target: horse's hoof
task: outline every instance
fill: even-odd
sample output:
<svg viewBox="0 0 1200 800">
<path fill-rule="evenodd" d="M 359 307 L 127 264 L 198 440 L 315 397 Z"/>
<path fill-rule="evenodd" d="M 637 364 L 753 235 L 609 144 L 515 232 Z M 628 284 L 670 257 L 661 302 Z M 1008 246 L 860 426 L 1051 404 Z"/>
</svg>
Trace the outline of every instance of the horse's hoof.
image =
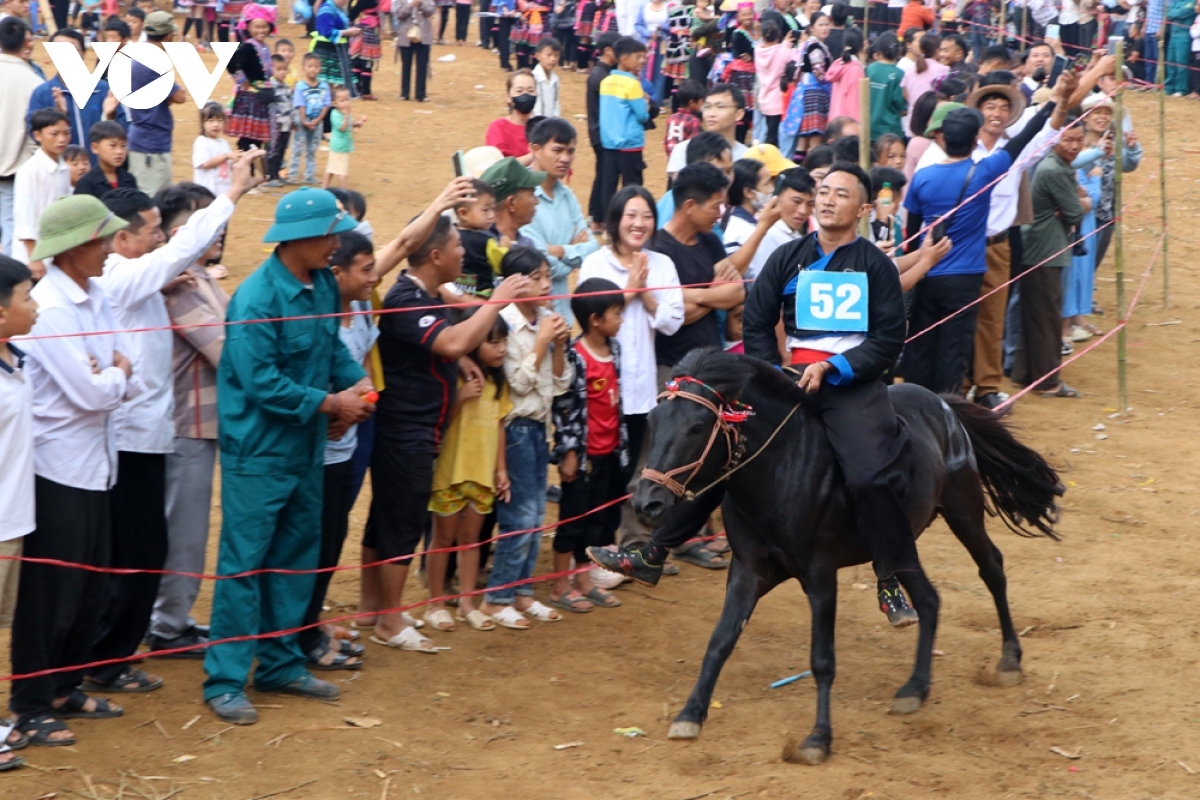
<svg viewBox="0 0 1200 800">
<path fill-rule="evenodd" d="M 785 743 L 783 750 L 783 760 L 789 763 L 795 763 L 813 766 L 825 763 L 829 757 L 829 749 L 819 744 L 810 743 L 807 739 L 803 741 L 799 741 L 794 738 L 789 738 Z"/>
<path fill-rule="evenodd" d="M 915 713 L 922 707 L 923 701 L 920 697 L 915 696 L 894 697 L 891 713 L 895 715 L 907 715 Z"/>
<path fill-rule="evenodd" d="M 675 740 L 693 740 L 699 738 L 702 727 L 701 723 L 686 721 L 674 721 L 669 729 L 668 738 Z"/>
<path fill-rule="evenodd" d="M 1019 668 L 1014 670 L 997 669 L 996 674 L 996 680 L 999 686 L 1006 687 L 1013 687 L 1023 683 L 1023 671 Z"/>
</svg>

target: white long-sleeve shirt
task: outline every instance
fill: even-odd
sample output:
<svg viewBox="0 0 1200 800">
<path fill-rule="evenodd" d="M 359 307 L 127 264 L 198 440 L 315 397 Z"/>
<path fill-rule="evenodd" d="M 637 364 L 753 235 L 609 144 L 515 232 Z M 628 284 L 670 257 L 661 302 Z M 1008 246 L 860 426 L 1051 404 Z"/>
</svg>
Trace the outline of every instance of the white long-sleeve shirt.
<svg viewBox="0 0 1200 800">
<path fill-rule="evenodd" d="M 62 158 L 54 159 L 39 147 L 34 155 L 17 169 L 14 182 L 13 239 L 12 256 L 24 264 L 30 264 L 30 252 L 19 240 L 38 241 L 40 219 L 47 207 L 56 200 L 72 194 L 69 168 Z"/>
<path fill-rule="evenodd" d="M 162 247 L 133 260 L 114 253 L 108 256 L 103 275 L 98 281 L 108 295 L 120 328 L 129 330 L 170 326 L 171 322 L 166 309 L 162 288 L 194 263 L 215 241 L 234 211 L 234 203 L 223 194 L 208 207 L 199 211 Z M 173 333 L 168 329 L 129 334 L 130 350 L 123 350 L 147 389 L 134 401 L 122 405 L 114 416 L 116 443 L 119 451 L 145 453 L 171 453 L 174 448 L 172 353 Z"/>
<path fill-rule="evenodd" d="M 656 332 L 668 336 L 675 334 L 684 323 L 684 300 L 676 268 L 669 257 L 658 252 L 646 251 L 649 260 L 646 286 L 655 288 L 650 292 L 658 303 L 652 315 L 642 302 L 640 293 L 629 301 L 624 310 L 624 320 L 617 337 L 622 356 L 621 395 L 623 411 L 627 414 L 646 414 L 655 406 L 658 390 L 655 345 Z M 628 284 L 629 272 L 617 259 L 609 246 L 586 257 L 580 269 L 579 282 L 594 278 L 608 279 L 623 289 Z"/>
<path fill-rule="evenodd" d="M 65 486 L 92 491 L 105 491 L 114 485 L 117 477 L 116 444 L 112 431 L 112 415 L 125 399 L 134 397 L 142 388 L 136 377 L 127 380 L 123 371 L 113 365 L 113 351 L 129 352 L 129 338 L 123 333 L 79 337 L 22 339 L 21 347 L 26 351 L 26 372 L 33 390 L 34 467 L 36 475 Z M 51 263 L 44 278 L 31 291 L 39 306 L 38 319 L 29 336 L 38 337 L 96 331 L 114 331 L 120 328 L 104 290 L 96 280 L 89 280 L 86 290 Z M 93 358 L 99 371 L 92 371 Z"/>
<path fill-rule="evenodd" d="M 1049 154 L 1062 132 L 1052 128 L 1048 122 L 1015 160 L 1013 165 L 992 191 L 987 226 L 987 236 L 991 237 L 1007 231 L 1012 226 L 1018 212 L 1019 187 L 1022 175 Z M 978 140 L 971 159 L 977 162 L 1004 147 L 1012 136 L 1019 134 L 1033 115 L 1037 113 L 1037 107 L 1027 108 L 1020 120 L 1008 129 L 1004 136 L 999 137 L 993 148 L 989 150 Z"/>
<path fill-rule="evenodd" d="M 639 12 L 648 0 L 616 0 L 614 9 L 619 35 L 624 36 L 635 36 L 636 32 L 635 28 Z"/>
<path fill-rule="evenodd" d="M 550 423 L 552 398 L 567 392 L 573 380 L 574 372 L 571 362 L 564 358 L 563 373 L 558 376 L 553 374 L 553 349 L 556 345 L 552 343 L 538 366 L 535 351 L 538 328 L 531 324 L 517 304 L 509 304 L 500 311 L 509 329 L 505 373 L 513 406 L 505 420 L 506 424 L 516 418 L 527 418 L 545 424 Z M 546 320 L 553 312 L 544 307 L 537 310 L 538 324 L 548 324 Z"/>
</svg>

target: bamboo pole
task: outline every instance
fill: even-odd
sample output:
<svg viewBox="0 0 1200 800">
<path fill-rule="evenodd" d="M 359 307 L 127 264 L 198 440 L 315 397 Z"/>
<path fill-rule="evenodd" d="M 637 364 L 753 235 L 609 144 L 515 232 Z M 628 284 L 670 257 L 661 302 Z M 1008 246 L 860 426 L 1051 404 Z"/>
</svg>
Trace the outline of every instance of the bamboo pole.
<svg viewBox="0 0 1200 800">
<path fill-rule="evenodd" d="M 860 80 L 860 122 L 859 153 L 860 165 L 864 171 L 870 172 L 871 167 L 871 144 L 870 140 L 871 120 L 870 79 L 865 77 Z M 870 238 L 870 227 L 869 214 L 860 219 L 860 236 Z"/>
<path fill-rule="evenodd" d="M 1000 4 L 1000 31 L 998 43 L 1007 47 L 1007 0 L 1003 0 Z"/>
<path fill-rule="evenodd" d="M 1159 175 L 1163 239 L 1162 246 L 1163 302 L 1165 307 L 1169 307 L 1170 302 L 1169 295 L 1170 288 L 1169 271 L 1169 238 L 1167 234 L 1167 195 L 1166 191 L 1167 181 L 1165 163 L 1166 145 L 1165 98 L 1167 93 L 1165 85 L 1166 77 L 1166 55 L 1165 48 L 1166 42 L 1164 34 L 1168 24 L 1164 21 L 1159 30 L 1159 57 L 1157 65 L 1156 80 L 1160 87 L 1158 93 L 1159 117 Z M 1122 166 L 1119 161 L 1117 165 L 1119 171 Z"/>
<path fill-rule="evenodd" d="M 1122 325 L 1117 334 L 1117 369 L 1119 404 L 1119 413 L 1126 414 L 1128 409 L 1128 393 L 1126 369 L 1126 329 L 1124 325 L 1127 315 L 1125 300 L 1125 265 L 1122 184 L 1122 172 L 1125 144 L 1123 134 L 1114 136 L 1115 169 L 1114 174 L 1114 220 L 1117 321 Z M 1120 41 L 1116 49 L 1116 73 L 1118 79 L 1115 101 L 1115 116 L 1118 126 L 1122 125 L 1124 118 L 1124 84 L 1123 77 L 1124 55 L 1124 42 Z"/>
</svg>

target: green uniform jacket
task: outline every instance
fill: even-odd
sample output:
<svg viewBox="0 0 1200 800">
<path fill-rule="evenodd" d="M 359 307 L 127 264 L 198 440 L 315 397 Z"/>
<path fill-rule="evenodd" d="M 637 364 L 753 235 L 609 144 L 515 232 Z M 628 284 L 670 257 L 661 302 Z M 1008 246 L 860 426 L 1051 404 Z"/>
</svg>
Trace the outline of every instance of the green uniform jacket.
<svg viewBox="0 0 1200 800">
<path fill-rule="evenodd" d="M 249 475 L 303 472 L 322 464 L 327 428 L 326 417 L 316 411 L 327 394 L 351 387 L 366 375 L 361 365 L 355 363 L 338 334 L 337 317 L 229 325 L 218 371 L 218 436 L 223 469 Z M 312 287 L 303 285 L 274 254 L 237 289 L 228 307 L 227 320 L 274 319 L 341 312 L 341 302 L 336 280 L 329 270 L 312 271 Z"/>
</svg>

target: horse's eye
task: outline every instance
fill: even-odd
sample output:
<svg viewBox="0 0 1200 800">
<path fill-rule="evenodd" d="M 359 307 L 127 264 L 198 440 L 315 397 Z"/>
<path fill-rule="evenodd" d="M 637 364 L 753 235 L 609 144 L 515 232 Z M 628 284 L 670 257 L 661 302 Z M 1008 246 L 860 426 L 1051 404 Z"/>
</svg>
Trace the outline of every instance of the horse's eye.
<svg viewBox="0 0 1200 800">
<path fill-rule="evenodd" d="M 691 426 L 689 430 L 689 435 L 698 435 L 703 434 L 704 426 L 698 423 Z"/>
</svg>

